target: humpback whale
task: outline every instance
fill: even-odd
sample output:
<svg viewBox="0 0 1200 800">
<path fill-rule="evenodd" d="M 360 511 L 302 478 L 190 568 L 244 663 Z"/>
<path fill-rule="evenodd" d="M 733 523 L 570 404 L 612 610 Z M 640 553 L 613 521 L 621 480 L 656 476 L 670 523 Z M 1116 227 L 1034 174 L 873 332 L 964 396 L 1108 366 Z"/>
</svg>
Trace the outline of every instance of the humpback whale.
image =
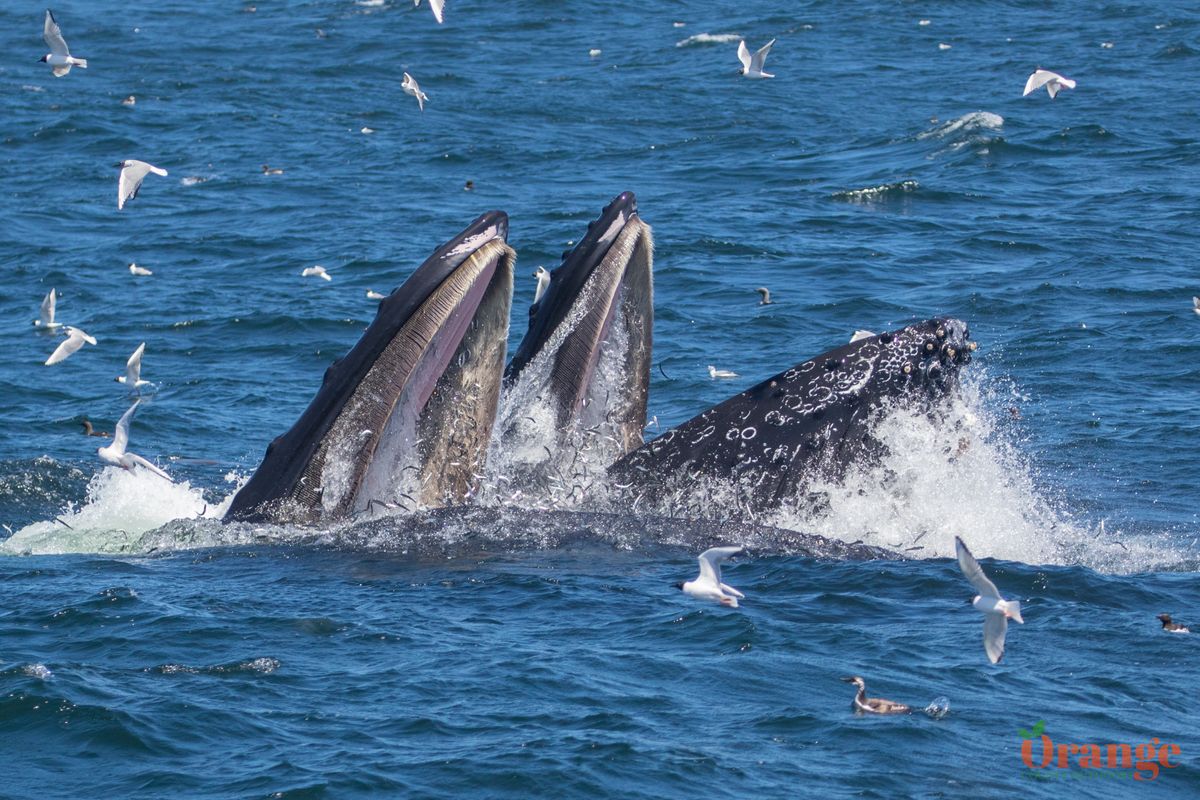
<svg viewBox="0 0 1200 800">
<path fill-rule="evenodd" d="M 292 428 L 271 443 L 258 469 L 232 501 L 226 520 L 312 523 L 366 510 L 373 502 L 396 503 L 404 496 L 428 508 L 463 501 L 477 488 L 497 408 L 506 348 L 515 255 L 506 242 L 508 222 L 504 212 L 487 212 L 436 251 L 398 288 L 379 303 L 378 313 L 353 349 L 327 369 L 319 392 Z"/>
<path fill-rule="evenodd" d="M 539 415 L 526 407 L 512 408 L 500 424 L 502 443 L 524 437 L 545 440 L 545 428 L 552 427 L 558 434 L 558 444 L 570 433 L 590 429 L 608 442 L 612 460 L 642 444 L 649 387 L 653 321 L 652 242 L 650 227 L 640 219 L 634 194 L 626 191 L 612 200 L 589 226 L 586 234 L 550 274 L 548 287 L 530 309 L 529 327 L 505 373 L 506 390 L 546 413 Z M 544 451 L 538 447 L 534 460 L 544 457 Z"/>
<path fill-rule="evenodd" d="M 648 509 L 671 504 L 671 498 L 693 496 L 703 480 L 735 490 L 737 505 L 755 513 L 770 511 L 801 495 L 812 477 L 838 478 L 849 465 L 878 453 L 881 445 L 870 436 L 874 414 L 887 403 L 930 402 L 956 386 L 960 367 L 969 362 L 976 345 L 970 341 L 966 324 L 956 319 L 930 319 L 893 332 L 862 338 L 792 367 L 715 406 L 625 456 L 608 469 L 622 497 L 635 497 L 635 507 L 645 498 Z"/>
</svg>

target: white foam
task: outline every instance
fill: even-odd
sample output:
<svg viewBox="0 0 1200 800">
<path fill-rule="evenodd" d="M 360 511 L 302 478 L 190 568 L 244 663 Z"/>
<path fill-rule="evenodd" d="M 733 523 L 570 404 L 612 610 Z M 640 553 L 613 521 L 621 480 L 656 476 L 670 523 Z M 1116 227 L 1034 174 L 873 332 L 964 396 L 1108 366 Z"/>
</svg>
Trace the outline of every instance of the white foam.
<svg viewBox="0 0 1200 800">
<path fill-rule="evenodd" d="M 997 130 L 1003 126 L 1004 118 L 997 114 L 984 111 L 976 111 L 964 115 L 944 123 L 930 130 L 918 134 L 917 139 L 924 139 L 933 137 L 942 138 L 962 131 L 969 132 L 981 130 Z"/>
</svg>

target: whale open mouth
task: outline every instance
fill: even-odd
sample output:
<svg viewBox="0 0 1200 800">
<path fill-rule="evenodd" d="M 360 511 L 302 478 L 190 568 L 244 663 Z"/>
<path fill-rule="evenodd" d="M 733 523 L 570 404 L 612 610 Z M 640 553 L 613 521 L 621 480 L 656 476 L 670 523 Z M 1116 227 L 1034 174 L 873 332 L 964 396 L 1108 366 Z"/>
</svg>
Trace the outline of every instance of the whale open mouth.
<svg viewBox="0 0 1200 800">
<path fill-rule="evenodd" d="M 619 444 L 618 456 L 640 445 L 645 422 L 652 343 L 653 305 L 653 245 L 650 227 L 639 218 L 634 194 L 627 192 L 616 197 L 588 227 L 588 232 L 574 249 L 564 254 L 562 264 L 550 273 L 549 287 L 531 309 L 529 327 L 504 376 L 510 386 L 536 371 L 535 380 L 544 381 L 540 399 L 553 405 L 557 429 L 562 431 L 576 424 L 590 426 L 605 423 Z"/>
<path fill-rule="evenodd" d="M 289 431 L 272 442 L 259 469 L 233 500 L 226 519 L 307 522 L 334 519 L 368 508 L 376 502 L 431 507 L 462 501 L 474 491 L 486 454 L 498 401 L 505 355 L 515 255 L 506 243 L 507 217 L 501 212 L 488 212 L 440 248 L 415 271 L 405 283 L 380 302 L 378 314 L 351 351 L 328 369 L 317 396 Z"/>
</svg>

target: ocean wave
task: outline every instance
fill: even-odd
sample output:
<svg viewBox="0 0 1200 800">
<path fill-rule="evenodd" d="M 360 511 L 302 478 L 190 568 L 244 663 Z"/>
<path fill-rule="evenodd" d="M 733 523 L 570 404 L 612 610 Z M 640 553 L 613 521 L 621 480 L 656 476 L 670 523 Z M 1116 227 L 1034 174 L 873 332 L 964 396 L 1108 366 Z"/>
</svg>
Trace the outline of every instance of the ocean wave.
<svg viewBox="0 0 1200 800">
<path fill-rule="evenodd" d="M 863 203 L 880 202 L 895 197 L 910 194 L 916 191 L 921 185 L 915 180 L 909 179 L 901 181 L 883 184 L 859 189 L 838 191 L 832 194 L 832 198 L 850 202 Z"/>
</svg>

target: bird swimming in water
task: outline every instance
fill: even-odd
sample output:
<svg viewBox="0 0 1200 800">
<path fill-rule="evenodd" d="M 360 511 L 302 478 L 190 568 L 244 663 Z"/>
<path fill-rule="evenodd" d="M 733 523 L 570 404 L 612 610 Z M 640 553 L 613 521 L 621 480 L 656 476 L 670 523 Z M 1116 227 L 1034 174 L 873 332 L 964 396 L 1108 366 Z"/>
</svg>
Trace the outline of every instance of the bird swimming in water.
<svg viewBox="0 0 1200 800">
<path fill-rule="evenodd" d="M 320 265 L 314 265 L 314 266 L 303 269 L 301 273 L 302 277 L 319 277 L 327 281 L 331 281 L 332 277 L 328 273 L 324 267 Z"/>
<path fill-rule="evenodd" d="M 40 330 L 45 331 L 55 331 L 63 326 L 61 323 L 55 321 L 56 304 L 57 294 L 53 287 L 43 300 L 40 307 L 39 319 L 33 321 L 33 325 Z"/>
<path fill-rule="evenodd" d="M 368 299 L 376 300 L 380 300 L 385 299 L 386 295 L 383 294 L 370 289 L 366 289 L 366 295 Z"/>
<path fill-rule="evenodd" d="M 84 418 L 81 423 L 84 430 L 85 435 L 90 436 L 108 438 L 112 435 L 108 431 L 95 431 L 92 424 L 88 419 Z"/>
<path fill-rule="evenodd" d="M 80 329 L 69 326 L 65 328 L 67 338 L 56 349 L 44 363 L 48 366 L 60 363 L 82 348 L 85 342 L 93 345 L 97 345 L 97 340 Z"/>
<path fill-rule="evenodd" d="M 130 95 L 121 100 L 121 104 L 128 107 L 136 105 L 136 98 L 134 95 Z"/>
<path fill-rule="evenodd" d="M 416 98 L 418 102 L 420 111 L 423 111 L 423 103 L 428 100 L 427 94 L 422 91 L 417 81 L 408 73 L 404 71 L 401 88 L 405 93 Z"/>
<path fill-rule="evenodd" d="M 84 69 L 88 67 L 87 59 L 74 58 L 70 55 L 68 47 L 63 37 L 59 26 L 49 9 L 47 9 L 44 24 L 43 38 L 51 52 L 43 56 L 39 61 L 46 63 L 52 67 L 52 71 L 55 77 L 62 77 L 68 74 L 74 65 Z"/>
<path fill-rule="evenodd" d="M 1008 601 L 1001 597 L 996 586 L 983 572 L 979 564 L 960 537 L 955 536 L 957 558 L 962 572 L 979 593 L 972 601 L 972 605 L 985 616 L 984 627 L 984 644 L 986 653 L 993 664 L 998 663 L 1003 655 L 1008 619 L 1012 619 L 1018 623 L 1023 623 L 1019 601 Z"/>
<path fill-rule="evenodd" d="M 1164 613 L 1156 616 L 1162 623 L 1162 627 L 1164 631 L 1175 633 L 1190 633 L 1189 628 L 1179 623 L 1173 622 L 1169 614 Z"/>
<path fill-rule="evenodd" d="M 141 466 L 170 482 L 171 479 L 167 473 L 146 459 L 136 454 L 127 452 L 126 448 L 128 443 L 130 422 L 141 401 L 140 397 L 125 413 L 118 422 L 112 444 L 105 447 L 98 448 L 97 452 L 102 461 L 129 471 L 134 471 L 136 467 Z"/>
<path fill-rule="evenodd" d="M 739 42 L 738 51 L 738 57 L 742 64 L 741 74 L 747 78 L 758 79 L 773 78 L 774 75 L 763 71 L 766 57 L 776 40 L 773 39 L 752 55 L 747 48 L 744 40 Z"/>
<path fill-rule="evenodd" d="M 912 714 L 912 708 L 907 705 L 881 698 L 871 698 L 866 696 L 865 681 L 861 676 L 850 676 L 841 678 L 842 681 L 855 684 L 858 690 L 852 702 L 851 709 L 857 714 L 877 714 L 881 715 L 904 714 Z"/>
<path fill-rule="evenodd" d="M 537 281 L 533 303 L 537 304 L 540 300 L 548 287 L 550 283 L 550 273 L 543 266 L 539 266 L 533 274 Z"/>
<path fill-rule="evenodd" d="M 738 608 L 738 599 L 744 599 L 744 595 L 736 589 L 722 582 L 720 564 L 732 556 L 742 551 L 742 546 L 710 547 L 698 557 L 700 572 L 697 578 L 691 581 L 675 584 L 677 588 L 689 595 L 704 600 L 710 600 L 732 608 Z"/>
<path fill-rule="evenodd" d="M 719 369 L 712 365 L 708 365 L 707 368 L 711 379 L 724 378 L 733 378 L 738 377 L 738 373 L 729 370 Z"/>
<path fill-rule="evenodd" d="M 146 162 L 133 159 L 127 159 L 115 165 L 120 168 L 118 191 L 118 210 L 122 209 L 127 202 L 137 197 L 144 178 L 150 173 L 162 176 L 168 176 L 167 170 L 152 165 Z"/>
<path fill-rule="evenodd" d="M 761 295 L 761 297 L 759 305 L 769 305 L 774 303 L 771 298 L 769 289 L 765 287 L 758 287 L 755 291 Z"/>
<path fill-rule="evenodd" d="M 130 273 L 136 276 L 149 276 L 154 275 L 152 271 L 146 268 L 140 266 L 135 263 L 129 263 L 129 269 Z"/>
<path fill-rule="evenodd" d="M 467 180 L 463 187 L 465 191 L 472 191 L 475 187 L 474 180 Z"/>
<path fill-rule="evenodd" d="M 284 174 L 284 170 L 280 168 L 273 168 L 266 164 L 261 164 L 262 175 L 280 175 Z"/>
<path fill-rule="evenodd" d="M 1063 88 L 1073 89 L 1077 86 L 1075 81 L 1048 70 L 1039 69 L 1029 76 L 1023 92 L 1024 97 L 1041 87 L 1045 86 L 1051 99 L 1055 98 L 1058 92 Z"/>
</svg>

